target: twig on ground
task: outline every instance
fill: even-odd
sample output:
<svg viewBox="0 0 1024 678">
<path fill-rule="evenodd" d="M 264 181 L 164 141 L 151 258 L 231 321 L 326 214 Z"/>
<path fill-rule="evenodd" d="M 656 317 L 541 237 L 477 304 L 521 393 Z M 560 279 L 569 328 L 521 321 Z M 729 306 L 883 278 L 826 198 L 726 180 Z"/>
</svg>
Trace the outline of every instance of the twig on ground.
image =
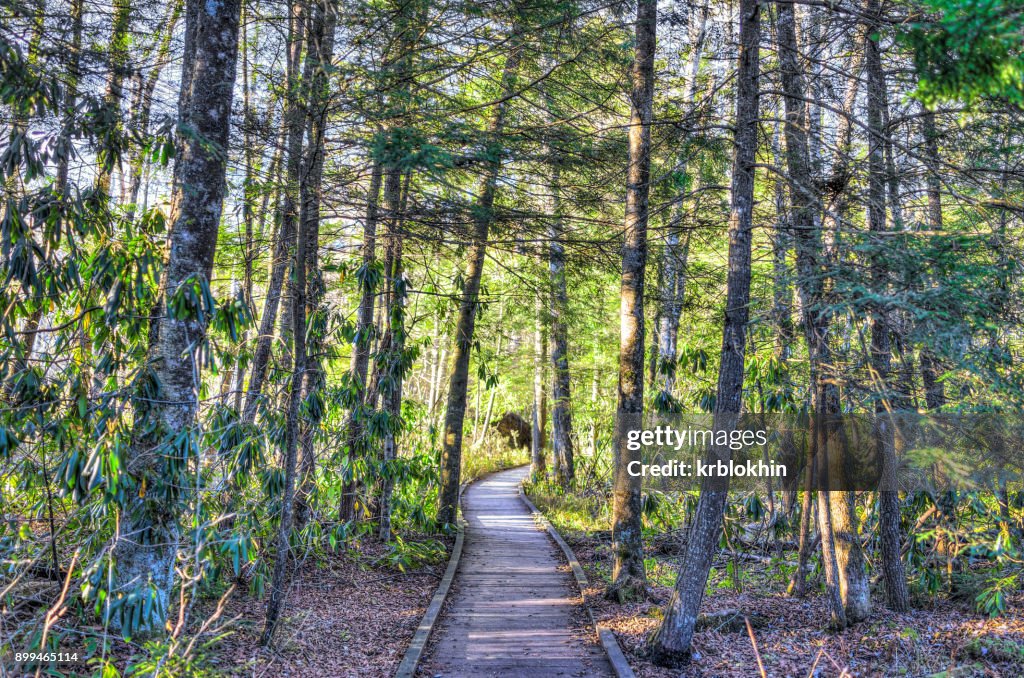
<svg viewBox="0 0 1024 678">
<path fill-rule="evenodd" d="M 767 678 L 767 676 L 757 645 L 752 626 L 748 617 L 744 615 L 744 619 L 746 626 L 752 645 L 757 662 L 761 678 Z"/>
</svg>

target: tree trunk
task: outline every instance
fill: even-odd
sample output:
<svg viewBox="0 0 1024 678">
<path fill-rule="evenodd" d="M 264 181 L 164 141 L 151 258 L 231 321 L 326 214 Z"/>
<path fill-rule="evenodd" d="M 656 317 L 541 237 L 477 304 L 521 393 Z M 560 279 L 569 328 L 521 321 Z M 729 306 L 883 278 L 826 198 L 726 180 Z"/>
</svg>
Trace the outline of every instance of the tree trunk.
<svg viewBox="0 0 1024 678">
<path fill-rule="evenodd" d="M 280 233 L 275 248 L 270 280 L 251 370 L 243 420 L 249 423 L 255 420 L 266 377 L 279 307 L 284 291 L 285 280 L 296 239 L 296 223 L 299 219 L 297 195 L 302 164 L 302 150 L 305 118 L 299 95 L 299 68 L 305 31 L 305 6 L 302 0 L 293 0 L 289 6 L 289 32 L 287 70 L 288 90 L 290 94 L 286 100 L 283 118 L 286 154 Z M 292 325 L 294 321 L 289 312 L 295 306 L 289 302 L 282 319 L 285 325 Z"/>
<path fill-rule="evenodd" d="M 157 393 L 135 400 L 135 428 L 125 465 L 137 488 L 125 492 L 126 502 L 114 548 L 117 565 L 116 592 L 120 597 L 142 585 L 150 590 L 123 608 L 126 614 L 152 600 L 153 615 L 133 627 L 134 634 L 162 630 L 169 606 L 179 534 L 177 519 L 179 509 L 173 498 L 189 486 L 188 454 L 198 453 L 198 441 L 190 437 L 185 444 L 167 445 L 165 438 L 192 431 L 198 406 L 199 366 L 195 353 L 206 330 L 205 315 L 172 313 L 181 290 L 194 284 L 207 285 L 212 271 L 225 188 L 225 173 L 239 29 L 240 1 L 228 0 L 213 4 L 189 0 L 185 48 L 190 90 L 181 100 L 179 123 L 194 130 L 193 134 L 181 135 L 175 163 L 169 252 L 162 281 L 165 314 L 159 320 L 158 342 L 148 350 Z M 111 620 L 114 627 L 122 627 L 120 620 L 131 616 Z M 166 450 L 164 454 L 153 454 L 155 448 Z"/>
<path fill-rule="evenodd" d="M 404 310 L 407 293 L 402 267 L 402 214 L 404 210 L 401 182 L 403 170 L 397 166 L 388 170 L 384 191 L 388 230 L 386 243 L 385 276 L 388 285 L 387 292 L 388 326 L 379 367 L 376 371 L 383 409 L 388 416 L 388 426 L 384 437 L 383 456 L 384 468 L 381 484 L 379 538 L 386 543 L 391 539 L 391 497 L 394 485 L 392 465 L 397 457 L 397 434 L 401 424 L 401 399 L 403 378 L 406 370 L 404 357 L 405 345 Z"/>
<path fill-rule="evenodd" d="M 663 378 L 661 392 L 656 402 L 664 409 L 672 409 L 676 376 L 678 330 L 685 296 L 686 272 L 691 232 L 682 233 L 682 222 L 684 214 L 684 192 L 682 188 L 676 200 L 675 214 L 670 223 L 661 265 L 662 271 L 660 294 L 661 307 L 656 327 L 657 333 L 656 339 L 658 363 L 658 371 Z M 701 18 L 690 26 L 689 35 L 692 50 L 685 103 L 690 108 L 694 100 L 707 31 L 706 27 L 709 10 L 704 7 L 699 10 Z M 685 176 L 688 170 L 688 157 L 679 159 L 679 167 L 676 171 Z"/>
<path fill-rule="evenodd" d="M 114 0 L 111 33 L 108 49 L 109 70 L 104 98 L 105 115 L 109 117 L 108 124 L 112 121 L 116 121 L 115 127 L 120 128 L 121 108 L 125 77 L 128 73 L 128 67 L 132 5 L 131 0 Z M 121 159 L 105 149 L 97 158 L 98 170 L 95 185 L 96 189 L 108 195 L 111 187 L 111 174 L 115 164 Z"/>
<path fill-rule="evenodd" d="M 929 228 L 936 233 L 943 229 L 942 204 L 942 190 L 939 166 L 938 134 L 934 112 L 925 109 L 922 119 L 922 133 L 924 140 L 925 157 L 930 161 L 926 171 L 926 179 Z M 930 410 L 939 410 L 945 403 L 944 384 L 940 379 L 943 369 L 939 359 L 931 348 L 926 346 L 921 349 L 920 366 L 925 394 L 926 407 Z"/>
<path fill-rule="evenodd" d="M 513 89 L 522 53 L 522 44 L 517 38 L 506 58 L 502 76 L 502 97 L 496 105 L 486 136 L 488 148 L 486 166 L 473 212 L 473 229 L 455 333 L 455 348 L 447 402 L 441 460 L 441 482 L 437 520 L 441 524 L 454 524 L 457 517 L 458 496 L 461 478 L 461 460 L 463 432 L 466 409 L 469 365 L 479 298 L 479 292 L 493 212 L 498 176 L 501 168 L 500 147 L 510 93 Z M 518 27 L 513 27 L 513 35 L 518 31 Z"/>
<path fill-rule="evenodd" d="M 806 89 L 797 47 L 794 12 L 791 4 L 779 3 L 778 34 L 780 62 L 786 108 L 786 140 L 794 232 L 797 244 L 798 282 L 802 302 L 804 331 L 808 346 L 811 385 L 814 401 L 815 459 L 826 457 L 835 438 L 834 419 L 839 412 L 839 397 L 836 382 L 826 371 L 832 363 L 827 337 L 830 320 L 824 295 L 824 260 L 820 225 L 817 219 L 819 199 L 814 190 L 806 129 Z M 830 605 L 831 624 L 838 628 L 866 616 L 869 608 L 866 573 L 860 548 L 852 493 L 835 492 L 818 498 L 818 518 Z M 833 561 L 837 566 L 836 577 L 831 577 Z"/>
<path fill-rule="evenodd" d="M 552 414 L 553 434 L 552 456 L 558 459 L 558 474 L 555 480 L 563 487 L 569 487 L 575 481 L 575 469 L 572 436 L 572 424 L 568 354 L 568 329 L 567 325 L 568 303 L 565 250 L 562 242 L 565 236 L 561 213 L 560 160 L 556 151 L 551 159 L 551 210 L 549 232 L 549 262 L 551 293 L 551 353 L 553 410 Z"/>
<path fill-rule="evenodd" d="M 297 495 L 296 522 L 301 527 L 307 522 L 310 512 L 310 497 L 315 486 L 316 463 L 314 440 L 322 419 L 323 405 L 322 392 L 327 382 L 322 365 L 327 324 L 326 309 L 321 308 L 325 290 L 319 264 L 319 244 L 321 197 L 324 159 L 324 143 L 330 97 L 328 72 L 333 56 L 337 14 L 333 3 L 325 0 L 312 5 L 304 79 L 308 86 L 307 132 L 308 146 L 305 154 L 300 191 L 300 218 L 306 239 L 304 264 L 306 271 L 306 316 L 308 320 L 305 377 L 302 399 L 307 403 L 307 417 L 300 427 L 301 481 Z"/>
<path fill-rule="evenodd" d="M 637 7 L 635 55 L 631 73 L 629 155 L 620 301 L 620 343 L 618 393 L 613 443 L 613 491 L 612 550 L 614 558 L 612 579 L 605 596 L 621 602 L 646 595 L 646 576 L 644 566 L 642 535 L 642 479 L 628 472 L 629 463 L 640 458 L 639 452 L 630 450 L 625 443 L 628 430 L 639 426 L 643 414 L 644 374 L 644 282 L 648 251 L 647 234 L 649 211 L 651 129 L 653 115 L 654 73 L 657 25 L 657 0 L 639 0 Z"/>
<path fill-rule="evenodd" d="M 544 445 L 544 409 L 545 405 L 544 390 L 544 375 L 547 351 L 544 311 L 542 295 L 538 295 L 536 302 L 533 367 L 534 368 L 533 381 L 532 429 L 531 444 L 531 476 L 534 481 L 545 480 L 547 472 Z"/>
<path fill-rule="evenodd" d="M 293 306 L 291 315 L 293 344 L 292 351 L 292 370 L 286 419 L 284 459 L 285 483 L 281 499 L 280 519 L 276 536 L 275 561 L 269 592 L 265 625 L 260 643 L 266 647 L 271 643 L 285 598 L 287 573 L 290 559 L 290 536 L 293 524 L 296 486 L 298 473 L 297 464 L 300 429 L 302 390 L 306 367 L 306 269 L 305 265 L 308 233 L 304 223 L 300 220 L 293 257 L 294 282 L 291 301 Z"/>
<path fill-rule="evenodd" d="M 875 432 L 876 453 L 883 462 L 882 488 L 879 494 L 879 526 L 883 574 L 890 608 L 897 612 L 907 611 L 909 599 L 901 555 L 900 510 L 896 479 L 895 430 L 889 415 L 893 407 L 888 397 L 891 354 L 889 312 L 882 304 L 875 304 L 871 311 L 870 325 L 871 333 L 870 362 L 873 374 L 872 383 L 877 394 Z M 876 236 L 886 231 L 886 174 L 893 174 L 891 155 L 888 163 L 884 159 L 887 131 L 884 124 L 886 100 L 885 82 L 878 42 L 870 37 L 865 42 L 865 67 L 867 78 L 867 119 L 869 130 L 869 193 L 868 216 L 869 230 L 873 237 L 870 259 L 870 275 L 874 295 L 886 296 L 888 289 L 888 274 L 884 250 L 887 244 Z M 869 19 L 877 20 L 877 0 L 868 2 Z M 898 227 L 898 210 L 893 209 L 894 221 Z M 891 195 L 895 209 L 896 190 Z M 866 598 L 869 594 L 866 590 L 862 595 Z"/>
<path fill-rule="evenodd" d="M 354 460 L 367 454 L 363 421 L 368 414 L 365 410 L 365 401 L 371 343 L 374 327 L 374 305 L 376 293 L 374 270 L 376 259 L 376 238 L 379 198 L 382 184 L 383 166 L 379 160 L 374 160 L 367 196 L 367 209 L 363 227 L 362 264 L 357 275 L 361 292 L 360 304 L 357 311 L 356 326 L 351 363 L 351 371 L 355 393 L 355 403 L 350 414 L 350 420 L 347 435 L 348 463 L 343 484 L 339 516 L 342 521 L 352 520 L 355 515 L 355 503 L 357 484 L 352 467 Z"/>
<path fill-rule="evenodd" d="M 174 0 L 167 8 L 162 24 L 163 28 L 157 40 L 153 65 L 144 81 L 140 81 L 137 105 L 132 113 L 132 125 L 134 129 L 144 133 L 148 131 L 156 86 L 163 69 L 170 60 L 170 46 L 184 6 L 183 0 Z M 148 149 L 142 148 L 133 158 L 130 166 L 127 196 L 129 206 L 129 222 L 133 219 L 137 211 L 136 205 L 141 185 Z M 246 68 L 243 64 L 243 75 Z"/>
<path fill-rule="evenodd" d="M 731 430 L 742 408 L 746 328 L 749 317 L 755 162 L 756 158 L 759 97 L 759 64 L 760 6 L 757 0 L 740 0 L 740 48 L 737 81 L 734 150 L 732 177 L 726 310 L 714 415 L 714 429 Z M 706 483 L 702 488 L 681 561 L 677 581 L 662 622 L 651 641 L 652 660 L 661 665 L 676 665 L 689 660 L 696 619 L 714 554 L 717 550 L 722 519 L 728 492 L 719 482 L 715 488 Z M 713 447 L 709 451 L 713 459 L 729 460 L 729 447 Z"/>
</svg>

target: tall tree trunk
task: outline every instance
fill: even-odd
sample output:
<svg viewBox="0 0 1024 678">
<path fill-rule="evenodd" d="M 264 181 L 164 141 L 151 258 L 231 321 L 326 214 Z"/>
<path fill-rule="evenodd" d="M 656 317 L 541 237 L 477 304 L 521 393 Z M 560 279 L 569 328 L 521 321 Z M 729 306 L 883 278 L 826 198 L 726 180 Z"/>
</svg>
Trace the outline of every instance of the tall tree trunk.
<svg viewBox="0 0 1024 678">
<path fill-rule="evenodd" d="M 935 112 L 925 109 L 922 119 L 922 135 L 924 139 L 925 157 L 929 159 L 929 165 L 926 169 L 926 186 L 928 206 L 927 212 L 929 228 L 936 233 L 943 229 L 942 203 L 942 188 L 939 167 L 938 131 L 936 125 Z M 940 379 L 943 370 L 939 359 L 931 347 L 926 346 L 921 349 L 920 366 L 925 394 L 926 407 L 930 410 L 939 410 L 945 403 L 944 383 Z"/>
<path fill-rule="evenodd" d="M 544 395 L 544 374 L 547 355 L 547 347 L 543 299 L 542 295 L 538 295 L 536 302 L 534 339 L 533 374 L 533 390 L 531 452 L 531 477 L 536 481 L 545 479 L 547 473 L 544 446 L 544 410 L 546 403 Z"/>
<path fill-rule="evenodd" d="M 612 580 L 605 595 L 620 602 L 646 595 L 646 576 L 644 566 L 642 535 L 642 479 L 628 472 L 629 464 L 640 458 L 639 452 L 631 450 L 625 443 L 628 430 L 640 426 L 643 413 L 644 378 L 644 283 L 648 250 L 647 235 L 649 212 L 651 129 L 653 117 L 654 71 L 657 25 L 657 0 L 638 0 L 635 28 L 635 53 L 631 74 L 629 150 L 622 272 L 620 288 L 620 342 L 617 404 L 613 442 L 613 475 L 612 553 L 614 558 Z"/>
<path fill-rule="evenodd" d="M 684 188 L 676 198 L 675 214 L 670 223 L 661 265 L 662 275 L 659 297 L 661 304 L 656 330 L 656 337 L 659 371 L 663 378 L 662 387 L 657 402 L 663 409 L 669 407 L 673 402 L 676 371 L 678 331 L 685 295 L 687 263 L 690 243 L 690 231 L 682 232 L 682 223 L 685 205 Z M 692 50 L 685 103 L 690 108 L 695 98 L 697 83 L 707 32 L 708 7 L 699 8 L 700 19 L 690 24 L 689 37 Z M 685 176 L 689 170 L 688 157 L 682 157 L 676 171 Z"/>
<path fill-rule="evenodd" d="M 551 350 L 553 410 L 552 414 L 553 432 L 552 455 L 558 459 L 558 474 L 555 480 L 565 488 L 575 481 L 575 468 L 572 436 L 572 424 L 568 351 L 568 328 L 567 324 L 568 300 L 564 238 L 564 225 L 561 214 L 561 174 L 559 165 L 560 159 L 557 152 L 551 152 L 551 179 L 549 189 L 551 193 L 551 210 L 549 230 L 549 262 L 551 293 Z"/>
<path fill-rule="evenodd" d="M 251 423 L 255 419 L 267 374 L 278 311 L 284 291 L 285 280 L 296 239 L 299 200 L 298 189 L 302 164 L 303 135 L 305 128 L 305 115 L 301 104 L 299 71 L 305 32 L 305 21 L 306 8 L 303 0 L 292 0 L 289 5 L 289 30 L 287 68 L 288 96 L 285 102 L 283 119 L 286 155 L 279 239 L 275 246 L 271 277 L 253 359 L 243 419 Z M 288 317 L 295 304 L 290 304 L 282 314 L 283 325 L 293 325 L 294 319 Z"/>
<path fill-rule="evenodd" d="M 137 103 L 132 112 L 132 128 L 143 133 L 148 132 L 156 86 L 163 69 L 170 60 L 170 49 L 172 40 L 183 10 L 184 0 L 174 0 L 167 7 L 165 17 L 161 23 L 162 29 L 158 36 L 153 55 L 154 63 L 144 81 L 140 79 Z M 148 151 L 144 147 L 134 155 L 130 166 L 127 193 L 127 199 L 130 206 L 129 220 L 134 217 Z M 243 64 L 243 76 L 247 78 L 245 65 Z"/>
<path fill-rule="evenodd" d="M 106 122 L 120 131 L 121 103 L 123 98 L 124 80 L 129 73 L 128 67 L 132 5 L 131 0 L 114 0 L 111 33 L 108 49 L 109 70 L 104 98 L 105 114 L 110 119 Z M 120 160 L 107 149 L 98 156 L 98 172 L 95 184 L 96 188 L 106 194 L 110 192 L 112 169 Z"/>
<path fill-rule="evenodd" d="M 250 85 L 249 44 L 247 29 L 248 19 L 248 5 L 243 2 L 241 25 L 241 51 L 243 139 L 244 176 L 243 183 L 242 220 L 244 226 L 243 257 L 243 298 L 247 309 L 254 314 L 253 285 L 254 261 L 256 257 L 254 237 L 254 222 L 258 217 L 262 223 L 269 198 L 269 192 L 264 190 L 263 211 L 257 216 L 253 207 L 257 194 L 255 187 L 256 162 L 255 158 L 256 150 L 253 138 L 254 120 Z M 243 391 L 245 383 L 245 371 L 240 363 L 235 371 L 233 406 L 236 411 L 241 412 L 243 404 Z M 248 345 L 250 338 L 250 332 L 247 328 L 242 335 L 241 344 Z M 274 176 L 274 164 L 272 160 L 269 175 Z M 137 189 L 132 192 L 132 204 L 136 199 Z M 268 111 L 268 118 L 273 114 Z"/>
<path fill-rule="evenodd" d="M 367 452 L 363 423 L 367 414 L 364 410 L 371 344 L 374 327 L 374 307 L 376 288 L 374 272 L 376 263 L 376 238 L 379 198 L 382 184 L 383 166 L 379 160 L 374 160 L 367 196 L 367 209 L 363 227 L 362 262 L 357 278 L 359 282 L 361 294 L 356 320 L 356 330 L 350 367 L 355 391 L 355 401 L 352 409 L 347 433 L 348 465 L 343 483 L 339 518 L 343 521 L 352 520 L 354 516 L 357 485 L 352 468 L 355 459 L 365 456 Z"/>
<path fill-rule="evenodd" d="M 126 606 L 126 613 L 153 600 L 152 615 L 134 627 L 135 633 L 162 629 L 169 605 L 179 535 L 178 508 L 170 498 L 189 486 L 187 458 L 182 455 L 198 451 L 198 441 L 191 437 L 187 443 L 171 446 L 166 444 L 166 437 L 192 431 L 198 406 L 199 366 L 195 353 L 206 330 L 205 316 L 182 316 L 169 310 L 181 288 L 197 283 L 207 285 L 211 275 L 225 189 L 225 171 L 238 41 L 240 0 L 223 0 L 218 3 L 188 0 L 185 52 L 191 71 L 184 76 L 190 84 L 188 95 L 182 97 L 178 121 L 195 132 L 181 136 L 175 164 L 169 251 L 162 281 L 165 314 L 160 318 L 157 344 L 150 346 L 150 359 L 158 396 L 135 400 L 136 424 L 125 467 L 137 487 L 125 492 L 126 502 L 114 548 L 117 565 L 117 595 L 122 596 L 142 585 L 148 592 Z M 164 454 L 153 454 L 154 449 L 166 450 Z"/>
<path fill-rule="evenodd" d="M 773 289 L 771 317 L 775 332 L 774 356 L 782 370 L 784 384 L 778 384 L 788 389 L 792 384 L 788 363 L 792 355 L 795 332 L 793 321 L 793 302 L 792 273 L 788 259 L 793 246 L 786 197 L 786 184 L 781 176 L 775 176 L 773 183 L 776 212 L 776 225 L 773 242 Z M 793 431 L 788 428 L 782 432 L 780 447 L 784 459 L 794 461 L 796 445 Z M 784 487 L 784 513 L 791 515 L 796 503 L 797 487 L 795 483 Z M 773 160 L 777 168 L 782 168 L 783 160 L 780 145 L 780 131 L 777 127 L 772 142 Z M 801 583 L 799 595 L 803 595 L 802 583 L 803 579 L 802 571 L 798 570 L 793 580 Z M 803 533 L 804 524 L 802 519 L 800 539 L 805 543 L 807 535 Z"/>
<path fill-rule="evenodd" d="M 280 517 L 276 537 L 275 560 L 268 597 L 265 625 L 261 639 L 261 645 L 270 646 L 283 606 L 287 587 L 287 573 L 291 557 L 290 550 L 290 536 L 294 520 L 295 496 L 298 472 L 297 463 L 300 429 L 302 391 L 306 368 L 306 250 L 309 245 L 306 224 L 299 220 L 292 264 L 294 275 L 291 302 L 293 307 L 291 315 L 293 344 L 292 351 L 292 364 L 285 432 L 285 448 L 283 458 L 285 481 L 281 499 Z"/>
<path fill-rule="evenodd" d="M 312 4 L 304 80 L 308 84 L 307 129 L 308 147 L 305 154 L 300 191 L 301 212 L 300 217 L 306 240 L 304 264 L 306 271 L 306 316 L 308 320 L 305 379 L 302 398 L 307 404 L 307 417 L 300 428 L 301 480 L 297 495 L 296 522 L 300 527 L 307 522 L 311 508 L 309 502 L 315 484 L 316 460 L 314 440 L 322 418 L 322 392 L 327 380 L 322 365 L 327 324 L 326 310 L 322 308 L 325 287 L 319 264 L 319 242 L 325 135 L 330 98 L 328 74 L 333 56 L 337 15 L 334 3 L 328 0 Z"/>
<path fill-rule="evenodd" d="M 441 456 L 441 484 L 437 519 L 440 524 L 455 524 L 461 475 L 461 459 L 463 432 L 466 409 L 469 365 L 479 298 L 479 292 L 490 228 L 493 218 L 494 201 L 501 164 L 499 153 L 510 93 L 513 89 L 522 53 L 522 43 L 517 37 L 506 59 L 502 76 L 502 97 L 495 105 L 485 142 L 488 146 L 487 161 L 473 213 L 473 231 L 464 278 L 465 281 L 455 331 L 455 343 L 452 372 L 450 379 Z M 517 26 L 512 29 L 514 35 L 520 30 Z"/>
<path fill-rule="evenodd" d="M 846 220 L 846 215 L 849 205 L 849 193 L 848 189 L 853 173 L 851 167 L 854 109 L 861 81 L 860 75 L 864 58 L 863 44 L 867 37 L 863 25 L 858 25 L 853 36 L 854 45 L 846 68 L 847 82 L 837 127 L 835 148 L 832 154 L 831 176 L 827 178 L 828 192 L 825 202 L 825 231 L 823 235 L 826 259 L 835 260 L 838 255 L 838 244 L 842 227 Z"/>
<path fill-rule="evenodd" d="M 816 415 L 813 425 L 816 459 L 825 458 L 835 439 L 834 418 L 839 412 L 839 396 L 835 380 L 827 374 L 832 362 L 827 338 L 829 322 L 825 297 L 825 259 L 818 216 L 820 200 L 814 189 L 806 128 L 806 87 L 797 47 L 794 11 L 790 3 L 778 3 L 778 33 L 780 63 L 786 107 L 786 141 L 792 209 L 792 222 L 797 251 L 798 280 L 810 366 L 810 379 Z M 858 619 L 865 615 L 866 576 L 859 577 L 863 572 L 863 559 L 860 553 L 852 494 L 837 492 L 818 496 L 818 518 L 832 627 L 841 628 L 850 619 Z"/>
<path fill-rule="evenodd" d="M 401 425 L 401 403 L 403 379 L 406 372 L 404 309 L 407 296 L 406 282 L 402 270 L 402 217 L 404 210 L 402 183 L 403 170 L 396 166 L 388 169 L 384 190 L 388 229 L 386 242 L 385 277 L 388 285 L 387 296 L 388 325 L 381 351 L 382 357 L 376 373 L 378 380 L 377 390 L 381 393 L 384 412 L 388 415 L 388 425 L 384 436 L 383 455 L 383 476 L 381 480 L 379 538 L 383 543 L 391 540 L 391 505 L 394 482 L 394 462 L 397 458 L 397 435 Z"/>
<path fill-rule="evenodd" d="M 737 79 L 734 149 L 732 176 L 726 309 L 714 415 L 714 429 L 729 430 L 734 427 L 742 407 L 746 329 L 749 317 L 755 162 L 756 158 L 759 97 L 759 65 L 760 5 L 758 0 L 740 0 L 739 60 Z M 651 641 L 652 658 L 658 664 L 675 665 L 689 660 L 696 620 L 714 554 L 718 547 L 721 524 L 728 492 L 720 483 L 716 486 L 705 484 L 702 488 L 681 561 L 677 581 L 662 622 Z M 714 447 L 709 450 L 713 459 L 730 459 L 729 447 Z"/>
<path fill-rule="evenodd" d="M 876 453 L 883 461 L 883 487 L 879 494 L 879 525 L 882 565 L 889 605 L 894 611 L 903 612 L 910 606 L 901 553 L 900 506 L 896 487 L 895 422 L 888 416 L 893 407 L 888 395 L 891 354 L 889 312 L 882 304 L 875 304 L 871 310 L 871 343 L 870 354 L 874 388 L 877 394 L 875 432 Z M 870 276 L 875 297 L 886 297 L 888 290 L 888 274 L 884 250 L 889 245 L 877 236 L 886 231 L 886 176 L 894 173 L 891 158 L 886 162 L 884 155 L 888 131 L 885 125 L 886 87 L 878 43 L 870 36 L 865 43 L 865 67 L 867 78 L 867 117 L 869 137 L 869 189 L 868 222 L 871 235 Z M 877 20 L 878 0 L 869 0 L 869 20 Z M 898 210 L 893 209 L 894 221 L 898 228 Z M 894 209 L 896 191 L 892 191 Z"/>
</svg>

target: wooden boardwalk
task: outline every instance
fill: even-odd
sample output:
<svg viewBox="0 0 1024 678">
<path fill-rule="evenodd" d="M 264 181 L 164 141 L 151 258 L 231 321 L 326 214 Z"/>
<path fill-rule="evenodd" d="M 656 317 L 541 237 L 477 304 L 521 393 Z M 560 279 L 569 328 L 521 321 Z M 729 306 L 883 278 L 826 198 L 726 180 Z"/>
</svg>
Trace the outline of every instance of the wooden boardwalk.
<svg viewBox="0 0 1024 678">
<path fill-rule="evenodd" d="M 532 678 L 555 676 L 612 676 L 611 668 L 601 646 L 585 637 L 585 612 L 570 573 L 559 567 L 562 563 L 558 549 L 536 524 L 517 494 L 517 485 L 529 470 L 525 467 L 496 474 L 469 487 L 463 497 L 463 514 L 467 522 L 464 549 L 449 606 L 436 630 L 433 649 L 425 664 L 424 676 L 522 676 Z"/>
</svg>

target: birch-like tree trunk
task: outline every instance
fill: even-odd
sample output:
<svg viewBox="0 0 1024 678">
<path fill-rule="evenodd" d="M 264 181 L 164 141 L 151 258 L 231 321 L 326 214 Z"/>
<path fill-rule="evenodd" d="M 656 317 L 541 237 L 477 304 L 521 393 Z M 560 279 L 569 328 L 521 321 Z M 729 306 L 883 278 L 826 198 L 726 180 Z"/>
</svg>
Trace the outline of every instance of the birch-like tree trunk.
<svg viewBox="0 0 1024 678">
<path fill-rule="evenodd" d="M 148 347 L 155 394 L 141 393 L 135 402 L 135 430 L 124 468 L 136 485 L 129 491 L 113 549 L 117 565 L 115 593 L 120 597 L 141 589 L 145 592 L 125 604 L 126 613 L 151 601 L 152 615 L 133 627 L 134 634 L 162 630 L 169 606 L 179 537 L 178 506 L 171 498 L 189 486 L 188 455 L 198 454 L 199 442 L 192 431 L 198 406 L 199 368 L 196 352 L 206 332 L 206 314 L 173 312 L 175 299 L 191 293 L 195 285 L 207 286 L 212 272 L 226 183 L 225 174 L 240 19 L 240 0 L 188 0 L 185 50 L 189 91 L 180 101 L 179 124 L 193 131 L 181 136 L 175 162 L 168 255 L 161 283 L 163 302 L 156 343 Z M 187 434 L 185 441 L 170 445 L 168 439 Z M 110 620 L 116 628 L 127 616 Z"/>
<path fill-rule="evenodd" d="M 543 480 L 547 473 L 544 445 L 544 428 L 546 399 L 544 395 L 544 377 L 547 349 L 544 311 L 542 298 L 539 294 L 536 301 L 535 318 L 533 366 L 533 398 L 531 423 L 532 427 L 531 444 L 531 477 L 535 480 Z"/>
</svg>

